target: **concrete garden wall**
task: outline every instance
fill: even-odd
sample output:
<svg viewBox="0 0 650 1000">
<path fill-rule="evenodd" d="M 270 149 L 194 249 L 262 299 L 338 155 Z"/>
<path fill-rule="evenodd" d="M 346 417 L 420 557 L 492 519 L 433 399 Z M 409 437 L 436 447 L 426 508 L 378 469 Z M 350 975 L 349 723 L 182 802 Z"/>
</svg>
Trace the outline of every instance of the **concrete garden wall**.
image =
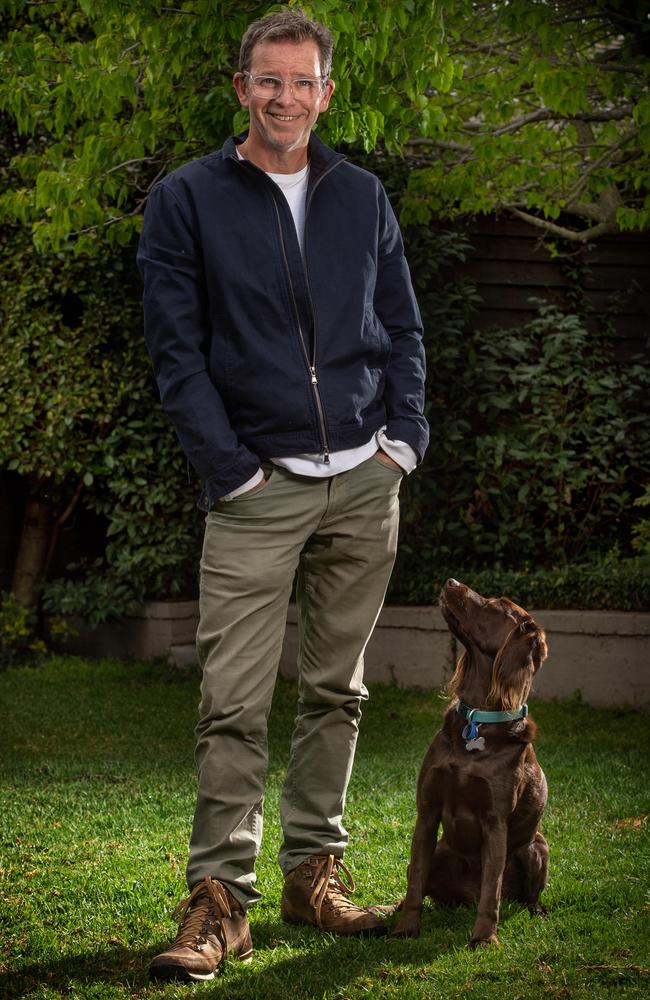
<svg viewBox="0 0 650 1000">
<path fill-rule="evenodd" d="M 530 613 L 546 631 L 549 650 L 548 659 L 535 680 L 534 695 L 544 700 L 565 699 L 579 691 L 584 702 L 594 706 L 628 706 L 650 711 L 650 613 L 539 610 Z M 384 607 L 366 651 L 366 681 L 405 687 L 440 687 L 449 681 L 461 649 L 451 636 L 438 607 Z M 296 611 L 291 607 L 280 669 L 285 677 L 294 676 L 297 647 Z"/>
<path fill-rule="evenodd" d="M 568 698 L 579 691 L 584 702 L 594 706 L 627 706 L 650 711 L 650 613 L 539 610 L 531 613 L 546 631 L 550 656 L 535 682 L 534 695 L 545 700 Z M 366 676 L 367 682 L 418 688 L 440 687 L 449 680 L 460 652 L 437 607 L 404 607 L 386 606 L 366 650 Z M 105 624 L 93 629 L 77 620 L 78 636 L 65 644 L 68 650 L 92 655 L 143 658 L 166 657 L 179 667 L 196 666 L 194 639 L 198 614 L 198 601 L 173 601 L 148 603 L 139 614 L 116 625 Z M 297 633 L 296 608 L 290 607 L 280 667 L 281 674 L 289 679 L 296 675 Z"/>
<path fill-rule="evenodd" d="M 84 619 L 71 617 L 65 620 L 77 632 L 65 641 L 65 651 L 93 656 L 141 659 L 168 658 L 172 647 L 193 646 L 198 622 L 198 601 L 172 601 L 147 602 L 136 614 L 117 623 L 105 623 L 92 627 Z"/>
</svg>

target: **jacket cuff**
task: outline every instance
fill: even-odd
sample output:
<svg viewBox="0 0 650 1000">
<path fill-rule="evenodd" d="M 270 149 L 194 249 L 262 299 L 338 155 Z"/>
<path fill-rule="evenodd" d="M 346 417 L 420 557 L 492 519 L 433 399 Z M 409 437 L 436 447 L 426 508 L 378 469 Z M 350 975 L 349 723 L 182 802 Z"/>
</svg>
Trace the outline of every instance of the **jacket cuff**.
<svg viewBox="0 0 650 1000">
<path fill-rule="evenodd" d="M 386 437 L 391 441 L 403 442 L 409 445 L 416 454 L 418 463 L 422 461 L 429 442 L 429 429 L 428 424 L 424 416 L 420 415 L 412 418 L 406 417 L 399 417 L 388 420 L 385 430 Z"/>
</svg>

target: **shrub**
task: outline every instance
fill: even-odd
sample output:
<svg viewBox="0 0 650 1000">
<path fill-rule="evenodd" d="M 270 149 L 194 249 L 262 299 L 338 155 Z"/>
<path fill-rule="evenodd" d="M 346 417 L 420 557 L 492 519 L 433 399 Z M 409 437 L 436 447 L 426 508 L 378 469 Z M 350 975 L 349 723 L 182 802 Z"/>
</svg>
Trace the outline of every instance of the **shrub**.
<svg viewBox="0 0 650 1000">
<path fill-rule="evenodd" d="M 5 261 L 0 278 L 0 309 L 3 321 L 0 360 L 0 463 L 27 479 L 32 494 L 49 507 L 55 532 L 77 502 L 97 515 L 96 531 L 107 539 L 101 558 L 69 567 L 66 578 L 50 582 L 42 590 L 47 611 L 84 614 L 93 621 L 122 616 L 145 597 L 172 596 L 193 588 L 198 548 L 199 521 L 194 488 L 188 485 L 186 463 L 169 422 L 160 410 L 142 331 L 140 279 L 135 269 L 133 247 L 106 257 L 101 264 L 74 256 L 71 250 L 42 256 L 36 254 L 25 232 L 7 229 L 1 242 Z"/>
<path fill-rule="evenodd" d="M 627 561 L 603 570 L 598 557 L 618 543 L 628 556 L 634 496 L 639 494 L 650 456 L 647 428 L 640 421 L 638 399 L 649 379 L 640 365 L 616 366 L 613 357 L 615 339 L 608 327 L 593 335 L 577 317 L 541 302 L 537 317 L 520 329 L 473 331 L 471 318 L 479 299 L 470 280 L 453 278 L 453 267 L 462 261 L 470 246 L 462 233 L 419 229 L 407 233 L 409 257 L 425 319 L 429 373 L 428 416 L 432 426 L 432 444 L 423 468 L 404 483 L 402 544 L 388 599 L 395 602 L 427 603 L 435 599 L 445 566 L 453 576 L 473 577 L 477 572 L 520 573 L 503 577 L 503 593 L 527 587 L 525 603 L 637 608 L 648 602 L 642 564 Z M 69 577 L 46 585 L 45 606 L 54 613 L 84 614 L 94 622 L 124 614 L 145 598 L 192 594 L 195 590 L 201 525 L 195 506 L 196 484 L 187 488 L 185 463 L 167 419 L 159 410 L 139 329 L 130 337 L 130 389 L 128 402 L 103 443 L 110 467 L 97 474 L 83 501 L 106 521 L 107 549 L 99 560 L 72 568 Z M 554 568 L 578 561 L 590 567 L 573 575 Z M 539 563 L 550 575 L 531 569 Z"/>
<path fill-rule="evenodd" d="M 45 652 L 45 644 L 35 635 L 36 623 L 36 616 L 34 612 L 18 604 L 10 593 L 3 592 L 0 596 L 0 669 L 37 658 Z"/>
<path fill-rule="evenodd" d="M 637 519 L 632 502 L 641 494 L 650 470 L 650 424 L 641 416 L 650 385 L 650 369 L 639 359 L 624 365 L 615 360 L 616 339 L 608 322 L 589 332 L 583 319 L 546 302 L 537 302 L 538 316 L 521 327 L 502 330 L 474 330 L 466 314 L 474 293 L 453 285 L 439 294 L 445 276 L 417 269 L 413 268 L 424 313 L 429 372 L 428 416 L 433 430 L 431 446 L 420 473 L 405 483 L 402 541 L 389 599 L 414 601 L 431 592 L 430 580 L 440 578 L 440 567 L 452 567 L 452 575 L 458 576 L 458 567 L 520 569 L 528 564 L 548 568 L 570 563 L 592 563 L 617 544 L 625 557 L 631 555 L 631 531 Z M 427 236 L 430 254 L 437 252 L 434 236 Z M 635 528 L 640 548 L 643 528 Z"/>
<path fill-rule="evenodd" d="M 566 558 L 574 560 L 591 548 L 601 549 L 618 536 L 618 525 L 625 520 L 631 497 L 650 466 L 650 429 L 639 425 L 628 404 L 634 392 L 647 392 L 650 379 L 640 364 L 630 372 L 614 365 L 612 337 L 589 332 L 577 316 L 564 314 L 552 304 L 537 302 L 539 315 L 520 330 L 492 331 L 476 338 L 473 376 L 477 415 L 473 425 L 476 473 L 473 498 L 463 514 L 478 554 L 489 554 L 498 549 L 499 557 L 512 566 L 526 559 L 537 559 L 548 565 Z"/>
<path fill-rule="evenodd" d="M 93 624 L 122 617 L 145 600 L 195 594 L 200 550 L 201 516 L 196 506 L 196 483 L 188 485 L 186 462 L 169 422 L 160 409 L 149 380 L 148 359 L 143 355 L 139 373 L 133 380 L 133 395 L 122 422 L 117 422 L 105 444 L 115 458 L 112 467 L 95 481 L 85 500 L 86 506 L 105 520 L 107 541 L 104 553 L 100 558 L 68 567 L 68 576 L 48 583 L 43 588 L 45 609 L 52 613 L 84 616 Z"/>
<path fill-rule="evenodd" d="M 522 568 L 506 569 L 499 566 L 478 568 L 472 567 L 434 568 L 428 578 L 402 575 L 396 578 L 391 597 L 392 603 L 415 604 L 435 604 L 446 578 L 455 577 L 485 596 L 507 596 L 525 608 L 644 611 L 650 610 L 650 560 L 643 558 L 620 559 L 619 551 L 615 548 L 601 559 L 586 563 L 566 563 L 556 567 L 546 568 L 526 566 Z"/>
<path fill-rule="evenodd" d="M 650 559 L 650 517 L 645 516 L 639 519 L 633 526 L 632 532 L 633 538 L 632 544 L 634 549 L 643 554 Z M 650 507 L 650 485 L 648 485 L 642 495 L 635 500 L 635 507 Z"/>
</svg>

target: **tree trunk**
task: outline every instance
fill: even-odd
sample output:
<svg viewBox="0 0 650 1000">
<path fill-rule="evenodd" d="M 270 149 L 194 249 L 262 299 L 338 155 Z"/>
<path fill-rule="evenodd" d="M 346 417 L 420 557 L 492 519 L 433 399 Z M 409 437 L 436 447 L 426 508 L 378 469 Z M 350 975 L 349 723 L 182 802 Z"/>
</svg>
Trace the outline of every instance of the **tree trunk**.
<svg viewBox="0 0 650 1000">
<path fill-rule="evenodd" d="M 12 593 L 18 603 L 26 607 L 35 607 L 38 603 L 38 586 L 42 581 L 47 559 L 53 522 L 51 510 L 40 498 L 31 495 L 27 502 L 22 531 L 12 584 Z"/>
</svg>

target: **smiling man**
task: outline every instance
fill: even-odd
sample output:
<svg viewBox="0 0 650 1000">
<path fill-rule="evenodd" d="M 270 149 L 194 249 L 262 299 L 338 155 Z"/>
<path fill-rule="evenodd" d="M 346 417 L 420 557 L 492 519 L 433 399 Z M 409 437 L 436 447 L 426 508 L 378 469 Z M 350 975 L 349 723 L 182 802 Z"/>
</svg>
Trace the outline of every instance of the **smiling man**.
<svg viewBox="0 0 650 1000">
<path fill-rule="evenodd" d="M 179 931 L 171 947 L 151 961 L 152 979 L 211 980 L 228 954 L 247 959 L 253 950 L 247 910 L 258 898 L 254 865 L 260 848 L 267 758 L 266 729 L 294 577 L 300 619 L 299 702 L 280 808 L 283 840 L 278 859 L 285 879 L 280 910 L 284 921 L 345 935 L 384 934 L 384 922 L 349 899 L 355 884 L 342 860 L 348 839 L 342 820 L 363 701 L 363 654 L 383 602 L 397 546 L 399 482 L 423 457 L 429 435 L 423 412 L 424 357 L 420 321 L 395 217 L 378 180 L 323 144 L 311 131 L 333 97 L 331 32 L 292 7 L 255 21 L 243 37 L 234 88 L 250 119 L 248 132 L 228 140 L 221 150 L 179 168 L 155 187 L 149 199 L 138 257 L 145 283 L 145 329 L 161 397 L 188 457 L 204 483 L 199 504 L 207 513 L 200 579 L 200 618 L 197 641 L 202 680 L 197 739 L 198 791 L 187 870 L 189 894 L 178 907 Z"/>
<path fill-rule="evenodd" d="M 250 111 L 250 127 L 248 136 L 239 147 L 239 153 L 266 172 L 293 174 L 307 165 L 307 151 L 311 131 L 319 115 L 327 109 L 335 83 L 322 75 L 320 49 L 314 40 L 305 40 L 301 45 L 289 40 L 270 39 L 256 43 L 249 59 L 245 55 L 242 61 L 251 67 L 235 74 L 234 85 L 241 104 Z"/>
</svg>

